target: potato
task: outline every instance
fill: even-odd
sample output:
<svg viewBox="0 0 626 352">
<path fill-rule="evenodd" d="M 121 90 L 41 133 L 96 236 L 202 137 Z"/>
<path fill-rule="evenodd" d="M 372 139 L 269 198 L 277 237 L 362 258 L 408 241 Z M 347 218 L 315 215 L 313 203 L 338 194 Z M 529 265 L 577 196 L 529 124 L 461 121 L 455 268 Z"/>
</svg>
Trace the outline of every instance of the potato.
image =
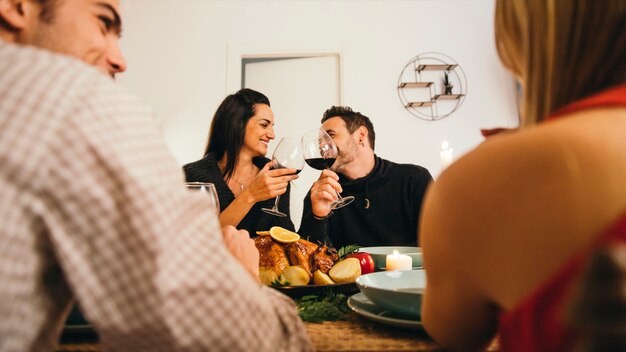
<svg viewBox="0 0 626 352">
<path fill-rule="evenodd" d="M 360 264 L 359 259 L 355 258 L 348 258 L 338 262 L 333 266 L 329 272 L 329 275 L 334 282 L 339 283 L 350 283 L 354 282 L 361 274 L 361 268 Z"/>
<path fill-rule="evenodd" d="M 281 282 L 288 282 L 290 286 L 302 286 L 307 285 L 310 279 L 309 275 L 299 264 L 294 266 L 288 266 L 285 270 L 281 275 Z"/>
<path fill-rule="evenodd" d="M 278 276 L 275 271 L 269 268 L 261 267 L 259 269 L 259 277 L 262 283 L 266 285 L 271 285 L 271 283 L 277 280 Z"/>
<path fill-rule="evenodd" d="M 326 274 L 320 271 L 321 270 L 316 270 L 313 277 L 314 283 L 316 285 L 331 285 L 336 283 Z"/>
</svg>

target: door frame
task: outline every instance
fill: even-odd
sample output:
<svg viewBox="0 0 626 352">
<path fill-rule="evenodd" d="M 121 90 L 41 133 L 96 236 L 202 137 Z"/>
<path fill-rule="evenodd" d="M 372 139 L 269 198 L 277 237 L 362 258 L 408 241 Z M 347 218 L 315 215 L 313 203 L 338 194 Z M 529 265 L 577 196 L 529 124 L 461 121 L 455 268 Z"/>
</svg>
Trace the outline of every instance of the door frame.
<svg viewBox="0 0 626 352">
<path fill-rule="evenodd" d="M 242 46 L 231 43 L 227 43 L 227 50 L 226 71 L 225 84 L 226 94 L 231 94 L 241 89 L 243 61 L 244 59 L 289 58 L 297 58 L 333 56 L 338 58 L 339 72 L 338 82 L 339 102 L 343 106 L 344 96 L 343 88 L 344 86 L 344 69 L 343 65 L 344 57 L 344 50 L 339 46 L 329 49 L 327 45 L 318 49 L 312 48 L 300 50 L 273 49 L 274 45 L 265 45 L 269 49 L 259 49 L 257 44 L 244 45 Z M 282 43 L 281 48 L 297 48 L 302 46 L 301 43 L 297 45 Z"/>
</svg>

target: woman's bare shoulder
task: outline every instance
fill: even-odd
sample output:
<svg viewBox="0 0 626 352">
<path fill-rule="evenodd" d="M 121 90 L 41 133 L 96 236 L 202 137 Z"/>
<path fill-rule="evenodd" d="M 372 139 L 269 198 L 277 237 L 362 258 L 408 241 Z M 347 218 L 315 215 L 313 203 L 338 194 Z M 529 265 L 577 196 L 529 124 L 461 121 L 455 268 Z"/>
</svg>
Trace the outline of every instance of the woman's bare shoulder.
<svg viewBox="0 0 626 352">
<path fill-rule="evenodd" d="M 619 139 L 621 130 L 626 132 L 626 119 L 619 123 L 619 112 L 596 111 L 530 128 L 485 142 L 449 167 L 431 188 L 425 202 L 422 232 L 426 262 L 428 247 L 433 248 L 433 252 L 446 253 L 455 258 L 473 257 L 477 264 L 467 267 L 461 258 L 457 263 L 446 259 L 445 265 L 453 265 L 459 268 L 459 275 L 472 275 L 483 270 L 491 270 L 494 278 L 505 282 L 512 292 L 523 292 L 523 284 L 529 287 L 541 280 L 543 275 L 560 266 L 563 261 L 600 231 L 626 208 L 626 193 L 620 185 L 626 168 L 626 147 Z M 524 263 L 524 272 L 537 272 L 537 278 L 527 274 L 528 282 L 513 282 L 515 268 L 509 265 L 493 266 L 497 263 Z M 476 280 L 489 279 L 490 275 L 483 275 Z M 510 295 L 511 301 L 515 301 L 515 295 Z"/>
<path fill-rule="evenodd" d="M 583 113 L 486 141 L 445 170 L 435 184 L 431 193 L 444 202 L 449 211 L 455 211 L 474 217 L 487 211 L 492 214 L 523 211 L 526 218 L 534 213 L 538 207 L 542 213 L 550 214 L 545 208 L 567 210 L 569 201 L 583 206 L 616 191 L 626 169 L 626 113 L 622 110 L 603 109 Z"/>
<path fill-rule="evenodd" d="M 476 225 L 483 229 L 491 223 L 496 223 L 504 215 L 510 216 L 539 199 L 536 198 L 555 183 L 562 184 L 569 176 L 568 164 L 563 160 L 563 151 L 566 143 L 561 136 L 543 131 L 539 128 L 533 128 L 486 141 L 458 160 L 442 173 L 430 191 L 429 199 L 434 207 L 439 207 L 451 217 L 462 219 L 463 226 Z"/>
</svg>

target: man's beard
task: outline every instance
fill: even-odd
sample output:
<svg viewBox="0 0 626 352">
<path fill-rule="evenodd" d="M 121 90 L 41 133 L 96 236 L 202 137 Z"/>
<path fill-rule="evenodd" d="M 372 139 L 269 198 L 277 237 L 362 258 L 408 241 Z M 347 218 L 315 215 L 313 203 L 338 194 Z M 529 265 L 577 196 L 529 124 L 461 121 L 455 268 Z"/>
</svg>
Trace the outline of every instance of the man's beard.
<svg viewBox="0 0 626 352">
<path fill-rule="evenodd" d="M 339 173 L 343 173 L 343 172 L 349 164 L 355 160 L 357 151 L 357 143 L 351 138 L 343 149 L 338 147 L 338 156 L 336 161 L 331 168 L 332 171 Z"/>
</svg>

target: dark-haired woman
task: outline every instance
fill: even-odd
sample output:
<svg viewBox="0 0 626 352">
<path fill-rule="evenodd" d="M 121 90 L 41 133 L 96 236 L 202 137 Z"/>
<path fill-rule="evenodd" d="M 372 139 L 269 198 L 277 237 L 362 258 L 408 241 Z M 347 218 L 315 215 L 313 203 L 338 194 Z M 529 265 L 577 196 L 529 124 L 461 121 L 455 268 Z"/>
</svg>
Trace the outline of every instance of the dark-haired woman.
<svg viewBox="0 0 626 352">
<path fill-rule="evenodd" d="M 188 182 L 210 182 L 215 184 L 218 193 L 221 210 L 220 221 L 222 226 L 232 225 L 240 229 L 246 229 L 253 235 L 260 230 L 267 230 L 273 226 L 280 226 L 294 231 L 294 226 L 289 215 L 289 181 L 297 179 L 296 170 L 287 168 L 270 170 L 271 161 L 265 157 L 270 140 L 274 139 L 274 115 L 268 98 L 261 93 L 250 89 L 243 89 L 234 94 L 227 96 L 218 108 L 213 118 L 204 157 L 196 162 L 186 164 L 183 168 Z M 264 213 L 260 208 L 273 208 L 274 198 L 281 194 L 279 209 L 289 216 L 282 218 Z"/>
</svg>

